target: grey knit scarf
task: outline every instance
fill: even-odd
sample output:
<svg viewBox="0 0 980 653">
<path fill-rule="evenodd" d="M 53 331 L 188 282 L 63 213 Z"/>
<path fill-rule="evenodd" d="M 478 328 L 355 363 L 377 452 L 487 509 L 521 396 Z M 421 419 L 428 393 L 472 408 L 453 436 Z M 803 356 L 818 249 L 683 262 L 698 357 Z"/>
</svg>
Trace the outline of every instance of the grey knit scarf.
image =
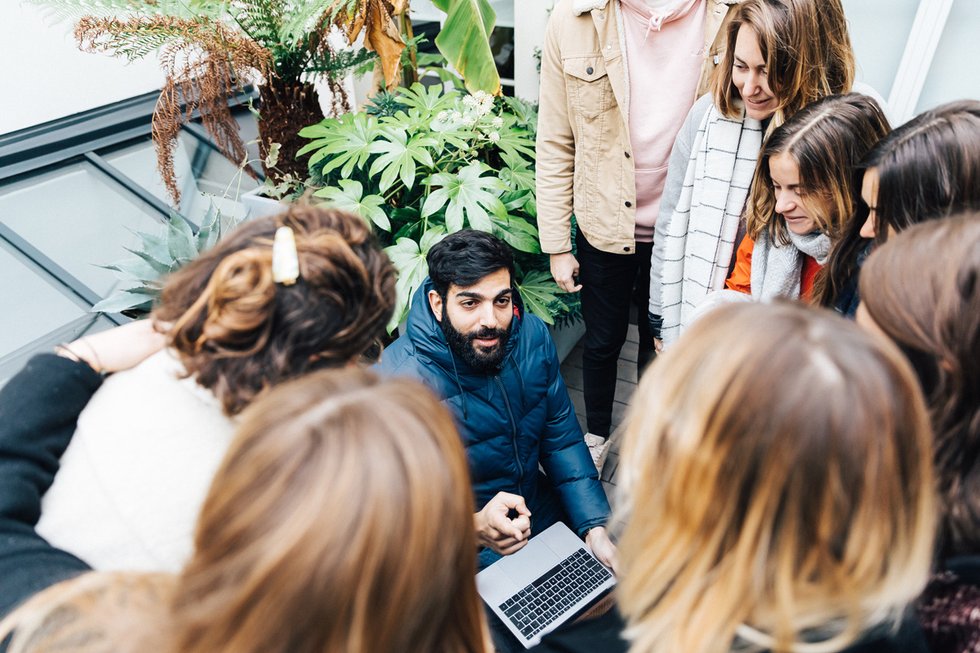
<svg viewBox="0 0 980 653">
<path fill-rule="evenodd" d="M 828 257 L 831 245 L 829 237 L 825 234 L 818 232 L 805 235 L 799 235 L 788 231 L 791 243 L 782 246 L 770 240 L 767 232 L 763 231 L 755 241 L 751 260 L 751 289 L 753 298 L 759 300 L 768 300 L 778 297 L 799 298 L 804 253 L 812 257 L 821 265 L 825 264 Z"/>
</svg>

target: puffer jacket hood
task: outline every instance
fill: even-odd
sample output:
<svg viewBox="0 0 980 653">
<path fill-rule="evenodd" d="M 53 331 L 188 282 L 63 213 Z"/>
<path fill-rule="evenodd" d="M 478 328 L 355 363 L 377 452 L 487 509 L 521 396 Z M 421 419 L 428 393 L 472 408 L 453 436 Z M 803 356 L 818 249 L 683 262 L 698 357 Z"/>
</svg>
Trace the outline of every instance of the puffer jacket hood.
<svg viewBox="0 0 980 653">
<path fill-rule="evenodd" d="M 610 510 L 561 376 L 555 346 L 542 320 L 525 313 L 515 292 L 515 315 L 505 357 L 496 375 L 476 371 L 451 352 L 437 320 L 430 309 L 427 297 L 432 285 L 428 278 L 414 295 L 404 334 L 385 350 L 379 367 L 384 374 L 410 376 L 425 383 L 442 399 L 452 413 L 466 448 L 478 511 L 500 490 L 522 495 L 532 513 L 532 533 L 539 532 L 554 522 L 563 509 L 572 528 L 579 533 L 606 522 Z"/>
</svg>

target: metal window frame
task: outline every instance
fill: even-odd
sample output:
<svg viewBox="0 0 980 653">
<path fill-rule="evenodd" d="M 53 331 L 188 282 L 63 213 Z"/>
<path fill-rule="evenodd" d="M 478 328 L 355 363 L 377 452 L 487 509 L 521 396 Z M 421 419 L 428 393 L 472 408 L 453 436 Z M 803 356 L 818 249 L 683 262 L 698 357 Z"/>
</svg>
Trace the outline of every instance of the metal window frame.
<svg viewBox="0 0 980 653">
<path fill-rule="evenodd" d="M 908 39 L 888 99 L 889 110 L 898 124 L 902 124 L 914 116 L 937 49 L 953 6 L 954 0 L 920 0 Z"/>
<path fill-rule="evenodd" d="M 162 222 L 173 218 L 184 219 L 196 230 L 198 226 L 104 158 L 108 152 L 148 139 L 152 129 L 152 117 L 159 93 L 151 92 L 139 96 L 0 136 L 0 187 L 81 162 L 106 178 L 120 195 L 149 209 L 150 216 Z M 34 268 L 39 275 L 82 306 L 94 306 L 103 297 L 7 225 L 0 223 L 0 244 Z M 75 319 L 49 333 L 42 334 L 28 345 L 0 358 L 0 376 L 8 375 L 22 364 L 33 352 L 60 341 L 80 336 L 97 324 L 101 316 L 116 324 L 122 324 L 131 320 L 120 314 L 93 314 Z M 220 155 L 220 150 L 197 122 L 190 122 L 181 130 Z M 257 95 L 251 88 L 229 99 L 229 106 L 243 107 Z"/>
</svg>

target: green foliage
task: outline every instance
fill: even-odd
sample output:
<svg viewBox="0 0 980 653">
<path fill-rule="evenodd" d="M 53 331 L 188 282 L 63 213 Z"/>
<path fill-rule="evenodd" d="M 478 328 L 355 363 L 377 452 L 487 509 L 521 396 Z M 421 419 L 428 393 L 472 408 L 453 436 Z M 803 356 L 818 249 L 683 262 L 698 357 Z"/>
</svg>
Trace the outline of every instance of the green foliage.
<svg viewBox="0 0 980 653">
<path fill-rule="evenodd" d="M 443 236 L 467 227 L 494 233 L 514 248 L 517 264 L 517 285 L 526 308 L 549 323 L 577 314 L 577 299 L 562 293 L 550 275 L 548 256 L 541 253 L 538 240 L 534 180 L 536 113 L 534 107 L 513 98 L 496 99 L 485 93 L 469 94 L 461 90 L 416 84 L 376 99 L 374 115 L 359 113 L 326 120 L 301 130 L 300 135 L 311 140 L 299 153 L 309 156 L 310 184 L 318 189 L 313 194 L 331 205 L 355 212 L 373 225 L 399 272 L 397 308 L 390 328 L 405 317 L 411 297 L 428 273 L 425 257 L 429 248 Z"/>
<path fill-rule="evenodd" d="M 182 218 L 176 215 L 167 220 L 166 229 L 162 235 L 140 232 L 135 232 L 141 242 L 139 247 L 127 250 L 133 257 L 103 267 L 115 271 L 120 278 L 121 284 L 111 295 L 93 306 L 92 311 L 112 313 L 125 312 L 148 313 L 159 296 L 163 279 L 195 258 L 201 253 L 213 247 L 222 234 L 222 221 L 220 213 L 212 206 L 207 213 L 198 232 L 194 233 L 189 224 Z"/>
</svg>

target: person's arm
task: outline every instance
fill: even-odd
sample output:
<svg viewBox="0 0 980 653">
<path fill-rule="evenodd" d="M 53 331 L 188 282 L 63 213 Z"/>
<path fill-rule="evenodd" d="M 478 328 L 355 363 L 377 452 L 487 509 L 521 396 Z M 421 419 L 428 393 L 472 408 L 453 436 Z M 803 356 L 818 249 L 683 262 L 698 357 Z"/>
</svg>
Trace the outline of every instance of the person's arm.
<svg viewBox="0 0 980 653">
<path fill-rule="evenodd" d="M 36 355 L 0 391 L 0 615 L 4 615 L 23 601 L 42 589 L 90 569 L 88 565 L 71 554 L 52 547 L 34 531 L 40 515 L 42 497 L 53 481 L 61 457 L 74 432 L 78 416 L 102 382 L 102 377 L 86 363 L 51 354 Z"/>
<path fill-rule="evenodd" d="M 545 354 L 547 361 L 546 372 L 549 378 L 547 400 L 547 419 L 540 441 L 540 462 L 549 480 L 555 488 L 574 531 L 580 536 L 589 537 L 591 529 L 597 529 L 591 536 L 597 540 L 606 535 L 604 527 L 610 515 L 610 507 L 599 480 L 597 471 L 583 438 L 583 434 L 560 372 L 560 367 L 553 341 L 545 335 L 544 339 Z M 600 560 L 611 565 L 613 560 Z M 600 552 L 594 550 L 598 558 Z"/>
<path fill-rule="evenodd" d="M 547 27 L 541 62 L 538 128 L 536 142 L 536 189 L 537 217 L 542 251 L 551 255 L 551 271 L 559 286 L 568 293 L 580 289 L 574 278 L 578 271 L 578 263 L 572 253 L 571 226 L 574 175 L 575 141 L 568 113 L 567 92 L 562 64 L 560 46 L 561 39 L 560 26 L 568 10 L 567 3 L 560 3 L 554 10 Z"/>
<path fill-rule="evenodd" d="M 679 199 L 700 124 L 711 103 L 711 95 L 704 95 L 693 105 L 675 139 L 668 165 L 668 172 L 662 197 L 657 221 L 655 225 L 654 244 L 651 255 L 650 289 L 648 313 L 652 326 L 659 326 L 662 310 L 662 276 L 668 226 Z M 654 338 L 659 341 L 659 327 L 653 331 Z"/>
<path fill-rule="evenodd" d="M 725 283 L 727 289 L 747 294 L 751 294 L 751 264 L 754 241 L 746 235 L 742 240 L 738 248 L 736 255 L 736 262 L 733 270 Z"/>
<path fill-rule="evenodd" d="M 42 498 L 53 482 L 59 462 L 74 433 L 79 415 L 102 382 L 101 372 L 118 371 L 132 366 L 164 346 L 164 337 L 155 331 L 148 320 L 82 338 L 59 348 L 60 354 L 41 354 L 36 356 L 0 390 L 0 617 L 38 591 L 89 570 L 89 565 L 71 554 L 53 547 L 36 533 L 35 528 L 40 516 Z"/>
</svg>

